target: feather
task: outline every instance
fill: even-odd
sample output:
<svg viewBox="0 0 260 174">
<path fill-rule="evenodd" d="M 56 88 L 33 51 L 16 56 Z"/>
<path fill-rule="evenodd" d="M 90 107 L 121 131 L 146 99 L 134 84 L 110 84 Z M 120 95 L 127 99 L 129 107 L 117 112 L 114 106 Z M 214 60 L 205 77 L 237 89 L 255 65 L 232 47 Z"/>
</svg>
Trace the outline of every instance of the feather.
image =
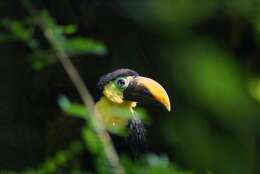
<svg viewBox="0 0 260 174">
<path fill-rule="evenodd" d="M 133 119 L 131 119 L 128 125 L 128 135 L 126 139 L 127 143 L 129 146 L 131 150 L 135 157 L 138 157 L 140 154 L 145 152 L 146 150 L 146 131 L 144 125 L 140 119 L 136 116 L 134 116 Z"/>
</svg>

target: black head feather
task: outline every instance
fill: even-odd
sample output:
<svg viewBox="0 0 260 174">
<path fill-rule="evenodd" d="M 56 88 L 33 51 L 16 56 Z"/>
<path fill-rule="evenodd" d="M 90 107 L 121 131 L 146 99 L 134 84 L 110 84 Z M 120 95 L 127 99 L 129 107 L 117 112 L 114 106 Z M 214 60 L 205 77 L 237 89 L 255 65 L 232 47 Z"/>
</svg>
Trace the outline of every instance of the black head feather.
<svg viewBox="0 0 260 174">
<path fill-rule="evenodd" d="M 129 69 L 121 68 L 123 69 L 118 69 L 112 72 L 102 76 L 99 80 L 99 81 L 97 85 L 97 96 L 98 100 L 102 95 L 102 91 L 103 91 L 105 85 L 111 81 L 114 80 L 119 77 L 134 76 L 138 76 L 139 74 L 133 70 Z"/>
</svg>

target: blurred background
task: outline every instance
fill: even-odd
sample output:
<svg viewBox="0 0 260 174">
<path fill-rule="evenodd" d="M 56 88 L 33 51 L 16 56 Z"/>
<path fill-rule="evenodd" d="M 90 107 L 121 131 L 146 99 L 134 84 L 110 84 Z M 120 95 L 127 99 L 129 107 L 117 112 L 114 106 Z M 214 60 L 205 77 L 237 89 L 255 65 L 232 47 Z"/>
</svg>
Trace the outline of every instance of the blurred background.
<svg viewBox="0 0 260 174">
<path fill-rule="evenodd" d="M 34 0 L 29 8 L 24 1 L 9 0 L 0 2 L 0 28 L 1 78 L 0 89 L 1 93 L 0 104 L 0 172 L 26 172 L 37 173 L 37 169 L 43 173 L 86 173 L 90 170 L 87 163 L 92 160 L 84 152 L 88 150 L 82 143 L 81 131 L 85 124 L 81 119 L 67 116 L 58 105 L 58 97 L 65 94 L 71 101 L 80 102 L 78 94 L 59 62 L 40 28 L 35 23 L 35 19 L 41 11 L 57 25 L 46 25 L 58 28 L 68 40 L 67 52 L 93 95 L 99 77 L 118 68 L 131 68 L 143 75 L 154 79 L 164 86 L 171 98 L 173 110 L 169 113 L 161 108 L 148 105 L 144 106 L 150 119 L 147 129 L 148 139 L 147 145 L 151 154 L 147 163 L 125 160 L 124 165 L 128 173 L 187 173 L 228 174 L 255 174 L 260 172 L 260 128 L 259 124 L 260 114 L 260 0 L 254 0 L 154 0 Z M 103 166 L 96 165 L 97 173 L 106 173 L 105 170 L 97 170 Z M 30 7 L 36 12 L 30 13 Z"/>
</svg>

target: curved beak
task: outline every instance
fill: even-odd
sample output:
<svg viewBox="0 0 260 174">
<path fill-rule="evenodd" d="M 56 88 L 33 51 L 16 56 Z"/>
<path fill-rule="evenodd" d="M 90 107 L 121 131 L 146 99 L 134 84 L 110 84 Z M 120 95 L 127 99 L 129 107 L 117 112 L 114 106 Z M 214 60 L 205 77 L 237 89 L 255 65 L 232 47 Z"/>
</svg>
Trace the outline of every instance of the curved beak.
<svg viewBox="0 0 260 174">
<path fill-rule="evenodd" d="M 167 93 L 163 87 L 157 82 L 149 78 L 144 77 L 140 76 L 135 76 L 137 77 L 133 77 L 128 86 L 124 92 L 124 99 L 138 102 L 147 101 L 154 101 L 162 105 L 169 111 L 171 110 L 171 107 L 170 100 Z"/>
</svg>

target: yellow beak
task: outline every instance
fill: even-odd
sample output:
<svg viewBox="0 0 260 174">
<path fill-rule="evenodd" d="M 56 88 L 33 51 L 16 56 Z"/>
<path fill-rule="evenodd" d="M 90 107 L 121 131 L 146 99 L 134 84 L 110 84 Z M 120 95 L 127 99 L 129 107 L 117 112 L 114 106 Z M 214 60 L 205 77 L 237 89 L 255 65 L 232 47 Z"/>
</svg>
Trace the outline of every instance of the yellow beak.
<svg viewBox="0 0 260 174">
<path fill-rule="evenodd" d="M 171 110 L 171 105 L 169 97 L 167 93 L 163 87 L 157 82 L 152 79 L 146 77 L 138 76 L 136 77 L 134 77 L 131 81 L 127 89 L 125 90 L 124 95 L 126 99 L 134 100 L 138 102 L 138 101 L 147 100 L 153 100 L 161 104 L 169 111 Z"/>
</svg>

